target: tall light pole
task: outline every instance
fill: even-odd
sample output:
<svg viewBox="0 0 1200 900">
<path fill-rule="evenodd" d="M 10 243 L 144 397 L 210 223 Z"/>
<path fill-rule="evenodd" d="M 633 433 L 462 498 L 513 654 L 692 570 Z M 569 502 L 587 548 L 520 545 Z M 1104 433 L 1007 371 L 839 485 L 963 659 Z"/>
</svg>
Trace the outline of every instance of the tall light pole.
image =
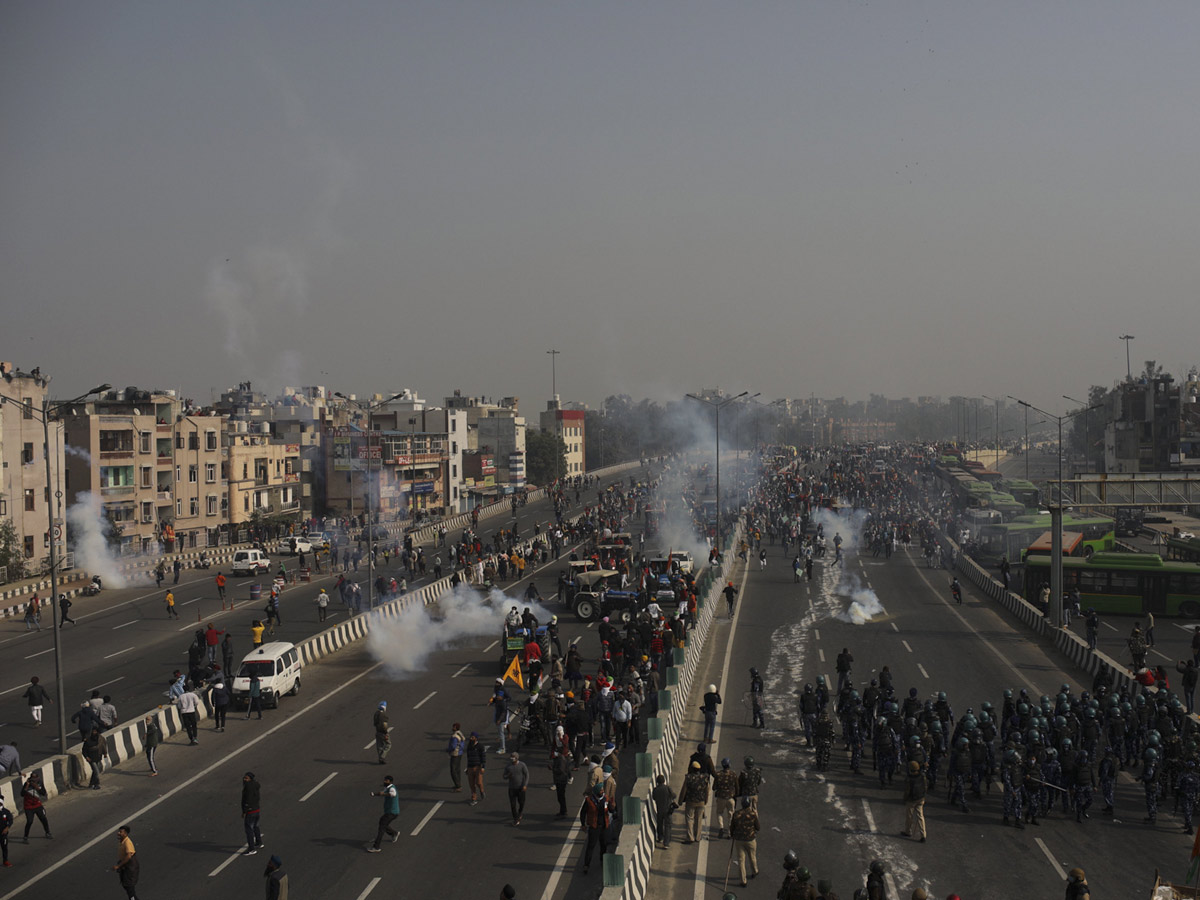
<svg viewBox="0 0 1200 900">
<path fill-rule="evenodd" d="M 1130 353 L 1129 342 L 1135 338 L 1135 336 L 1128 334 L 1123 334 L 1117 339 L 1124 341 L 1126 350 L 1127 360 L 1127 381 L 1132 382 L 1131 372 Z"/>
<path fill-rule="evenodd" d="M 556 357 L 562 352 L 555 349 L 550 349 L 545 352 L 552 357 L 552 401 L 554 405 L 554 433 L 557 440 L 554 449 L 556 483 L 561 477 L 560 465 L 561 459 L 561 453 L 559 449 L 561 442 L 561 420 L 556 387 Z"/>
<path fill-rule="evenodd" d="M 720 443 L 719 416 L 722 408 L 748 395 L 748 390 L 722 401 L 714 401 L 689 393 L 687 397 L 712 407 L 715 411 L 716 466 L 716 546 L 719 554 L 721 550 L 721 511 L 720 472 Z"/>
<path fill-rule="evenodd" d="M 995 406 L 995 457 L 993 466 L 998 467 L 999 457 L 999 405 L 1000 401 L 996 398 L 991 397 L 983 394 L 983 398 L 992 401 Z"/>
<path fill-rule="evenodd" d="M 1062 517 L 1063 513 L 1062 428 L 1063 422 L 1088 411 L 1092 407 L 1063 416 L 1057 416 L 1020 399 L 1010 395 L 1010 399 L 1025 407 L 1056 421 L 1058 429 L 1058 485 L 1056 502 L 1049 505 L 1051 516 L 1051 591 L 1050 606 L 1047 612 L 1056 627 L 1062 620 Z"/>
<path fill-rule="evenodd" d="M 1090 436 L 1088 411 L 1090 407 L 1083 409 L 1085 430 L 1084 441 L 1084 446 L 1085 466 L 1087 473 L 1091 473 L 1090 446 L 1089 436 Z M 1079 404 L 1083 407 L 1087 407 L 1087 403 L 1062 394 L 1063 399 Z"/>
<path fill-rule="evenodd" d="M 375 602 L 374 575 L 374 529 L 372 465 L 370 414 L 375 410 L 403 396 L 403 391 L 374 403 L 365 404 L 335 390 L 333 395 L 354 406 L 366 415 L 367 497 L 367 521 L 366 532 L 368 536 L 368 607 L 373 609 Z M 353 499 L 353 484 L 350 491 Z"/>
<path fill-rule="evenodd" d="M 410 441 L 411 479 L 411 488 L 410 492 L 411 506 L 411 510 L 410 517 L 415 526 L 417 509 L 416 504 L 416 465 L 415 461 L 416 451 L 415 437 L 417 421 L 417 416 L 409 417 L 409 423 L 411 427 Z"/>
<path fill-rule="evenodd" d="M 55 505 L 61 518 L 63 490 L 56 487 L 53 493 L 56 504 L 48 508 L 48 523 L 50 538 L 51 623 L 54 640 L 55 680 L 59 752 L 66 752 L 66 722 L 65 691 L 62 672 L 61 630 L 59 626 L 57 541 L 54 532 L 56 525 Z M 105 383 L 71 400 L 50 404 L 48 397 L 43 397 L 40 414 L 27 410 L 40 418 L 43 431 L 43 446 L 47 494 L 55 483 L 52 479 L 49 428 L 50 420 L 64 408 L 110 389 L 112 385 Z M 0 398 L 25 407 L 21 400 L 0 394 Z"/>
</svg>

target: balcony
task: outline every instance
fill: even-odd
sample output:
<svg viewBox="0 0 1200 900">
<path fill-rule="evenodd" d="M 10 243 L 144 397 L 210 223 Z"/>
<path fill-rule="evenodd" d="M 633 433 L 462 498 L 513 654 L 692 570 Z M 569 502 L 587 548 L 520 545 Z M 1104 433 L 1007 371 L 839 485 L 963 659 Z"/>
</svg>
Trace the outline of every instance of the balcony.
<svg viewBox="0 0 1200 900">
<path fill-rule="evenodd" d="M 159 490 L 156 494 L 156 499 L 159 501 L 171 502 L 172 498 L 172 490 Z"/>
<path fill-rule="evenodd" d="M 100 490 L 102 496 L 107 497 L 123 496 L 135 494 L 136 488 L 133 486 L 114 486 L 104 487 L 102 486 Z"/>
<path fill-rule="evenodd" d="M 128 448 L 116 449 L 98 452 L 99 460 L 102 461 L 130 459 L 134 457 L 134 449 L 131 447 Z"/>
</svg>

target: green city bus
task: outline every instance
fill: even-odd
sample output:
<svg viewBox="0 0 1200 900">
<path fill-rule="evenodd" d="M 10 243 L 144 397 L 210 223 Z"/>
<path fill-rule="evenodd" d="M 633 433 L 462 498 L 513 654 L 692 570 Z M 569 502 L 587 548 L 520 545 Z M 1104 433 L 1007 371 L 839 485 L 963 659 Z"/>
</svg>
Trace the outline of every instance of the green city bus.
<svg viewBox="0 0 1200 900">
<path fill-rule="evenodd" d="M 972 554 L 982 562 L 997 562 L 1005 555 L 1011 564 L 1019 562 L 1030 545 L 1051 527 L 1051 515 L 1043 514 L 1019 516 L 1007 523 L 985 525 L 980 528 L 976 552 Z M 1063 530 L 1081 533 L 1083 540 L 1079 551 L 1086 559 L 1095 553 L 1110 552 L 1116 548 L 1115 525 L 1113 518 L 1098 516 L 1081 516 L 1063 514 Z"/>
<path fill-rule="evenodd" d="M 1082 609 L 1094 608 L 1100 613 L 1138 615 L 1147 614 L 1200 618 L 1200 564 L 1166 561 L 1155 554 L 1111 552 L 1094 554 L 1090 559 L 1063 558 L 1063 591 L 1068 594 L 1076 587 L 1080 591 Z M 1049 587 L 1051 574 L 1050 556 L 1031 556 L 1026 561 L 1024 576 L 1024 597 L 1032 603 L 1039 604 L 1042 587 Z"/>
<path fill-rule="evenodd" d="M 1167 557 L 1173 560 L 1192 562 L 1200 562 L 1200 538 L 1187 538 L 1171 536 L 1167 538 L 1166 543 Z"/>
</svg>

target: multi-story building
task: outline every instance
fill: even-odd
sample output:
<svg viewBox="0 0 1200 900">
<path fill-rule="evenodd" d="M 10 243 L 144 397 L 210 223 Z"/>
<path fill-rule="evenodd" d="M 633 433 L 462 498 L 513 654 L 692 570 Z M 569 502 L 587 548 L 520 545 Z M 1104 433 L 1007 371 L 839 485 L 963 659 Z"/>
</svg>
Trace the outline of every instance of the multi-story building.
<svg viewBox="0 0 1200 900">
<path fill-rule="evenodd" d="M 270 435 L 270 423 L 262 422 L 257 434 L 250 431 L 233 431 L 228 434 L 228 467 L 229 525 L 236 530 L 258 519 L 286 520 L 297 525 L 302 520 L 300 480 L 300 445 L 287 443 Z"/>
<path fill-rule="evenodd" d="M 565 445 L 565 458 L 567 470 L 562 474 L 567 477 L 583 474 L 586 470 L 585 437 L 585 411 L 581 409 L 563 409 L 558 395 L 552 399 L 547 402 L 547 409 L 540 414 L 539 423 L 542 431 L 558 435 Z"/>
<path fill-rule="evenodd" d="M 1162 375 L 1123 383 L 1110 395 L 1111 417 L 1104 427 L 1105 471 L 1109 473 L 1200 471 L 1200 382 L 1188 381 L 1177 387 L 1172 376 Z"/>
<path fill-rule="evenodd" d="M 130 387 L 73 405 L 65 413 L 67 496 L 71 506 L 91 496 L 98 516 L 112 524 L 122 552 L 170 551 L 213 544 L 227 523 L 224 426 L 223 417 L 201 413 L 188 401 L 181 401 L 173 391 L 148 391 Z"/>
<path fill-rule="evenodd" d="M 16 369 L 9 363 L 0 364 L 0 442 L 0 521 L 9 520 L 13 523 L 26 568 L 36 569 L 50 552 L 52 491 L 48 483 L 45 461 L 45 433 L 41 419 L 49 381 L 37 368 L 28 373 Z M 51 477 L 60 487 L 63 471 L 63 444 L 60 426 L 52 421 L 50 428 Z M 66 550 L 63 528 L 63 514 L 61 510 L 55 513 L 58 550 Z M 6 578 L 15 573 L 6 572 Z"/>
</svg>

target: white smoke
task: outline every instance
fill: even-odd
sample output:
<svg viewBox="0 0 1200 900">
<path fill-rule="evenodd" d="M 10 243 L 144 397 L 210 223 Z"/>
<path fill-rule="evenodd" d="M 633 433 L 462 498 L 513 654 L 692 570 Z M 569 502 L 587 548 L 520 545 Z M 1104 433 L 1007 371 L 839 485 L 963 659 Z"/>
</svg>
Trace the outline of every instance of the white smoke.
<svg viewBox="0 0 1200 900">
<path fill-rule="evenodd" d="M 871 587 L 861 585 L 857 576 L 851 572 L 844 571 L 840 580 L 834 591 L 835 596 L 850 600 L 849 606 L 835 617 L 842 621 L 857 625 L 865 624 L 875 616 L 886 612 L 881 602 Z"/>
<path fill-rule="evenodd" d="M 117 558 L 113 556 L 108 541 L 112 526 L 102 513 L 100 498 L 91 492 L 83 492 L 76 503 L 69 507 L 66 514 L 72 537 L 75 566 L 102 578 L 106 587 L 126 587 L 127 580 Z"/>
<path fill-rule="evenodd" d="M 90 454 L 86 448 L 77 446 L 70 444 L 63 444 L 62 448 L 65 454 L 79 457 L 90 465 L 92 459 Z"/>
<path fill-rule="evenodd" d="M 823 527 L 824 536 L 832 551 L 832 542 L 835 534 L 841 534 L 843 539 L 842 546 L 844 552 L 857 551 L 861 545 L 864 525 L 869 514 L 864 510 L 856 510 L 843 508 L 836 512 L 819 506 L 812 514 L 812 522 Z"/>
<path fill-rule="evenodd" d="M 395 618 L 377 623 L 368 634 L 367 646 L 373 657 L 383 665 L 388 678 L 401 679 L 426 670 L 431 655 L 467 639 L 485 637 L 496 639 L 502 635 L 505 617 L 514 605 L 521 611 L 527 606 L 542 624 L 548 622 L 552 614 L 541 606 L 508 597 L 501 591 L 493 588 L 486 598 L 474 589 L 463 584 L 445 593 L 431 606 L 411 605 Z"/>
</svg>

